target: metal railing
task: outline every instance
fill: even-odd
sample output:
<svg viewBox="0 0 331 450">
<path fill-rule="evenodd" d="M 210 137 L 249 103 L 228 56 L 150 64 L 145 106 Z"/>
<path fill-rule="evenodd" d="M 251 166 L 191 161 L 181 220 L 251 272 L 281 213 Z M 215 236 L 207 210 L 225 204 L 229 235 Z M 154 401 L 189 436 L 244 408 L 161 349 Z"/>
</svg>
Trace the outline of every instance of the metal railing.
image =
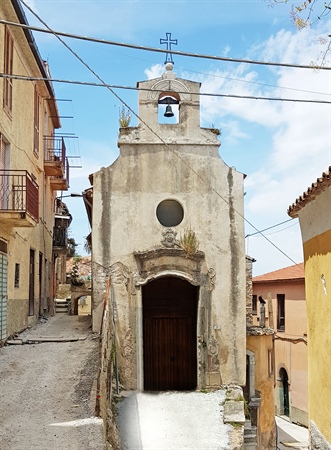
<svg viewBox="0 0 331 450">
<path fill-rule="evenodd" d="M 22 214 L 29 214 L 37 223 L 39 216 L 39 187 L 28 172 L 23 170 L 0 170 L 0 211 L 14 212 L 18 212 Z"/>
<path fill-rule="evenodd" d="M 63 137 L 44 136 L 44 162 L 50 162 L 61 161 L 65 165 L 66 155 L 66 148 L 65 143 Z"/>
<path fill-rule="evenodd" d="M 67 248 L 67 227 L 55 226 L 53 229 L 53 247 Z"/>
</svg>

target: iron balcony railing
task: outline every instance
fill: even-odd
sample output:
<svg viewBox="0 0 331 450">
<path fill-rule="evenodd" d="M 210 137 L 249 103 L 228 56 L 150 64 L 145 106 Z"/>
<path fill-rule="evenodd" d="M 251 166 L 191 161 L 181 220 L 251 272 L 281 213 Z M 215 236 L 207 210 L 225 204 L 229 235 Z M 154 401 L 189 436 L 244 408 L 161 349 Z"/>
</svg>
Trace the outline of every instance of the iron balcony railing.
<svg viewBox="0 0 331 450">
<path fill-rule="evenodd" d="M 61 161 L 64 166 L 66 157 L 66 148 L 65 143 L 63 137 L 45 136 L 44 139 L 44 162 L 52 162 Z"/>
<path fill-rule="evenodd" d="M 66 248 L 67 246 L 67 227 L 55 226 L 53 229 L 53 247 L 62 248 Z"/>
<path fill-rule="evenodd" d="M 31 216 L 34 221 L 38 222 L 39 214 L 39 188 L 36 182 L 28 172 L 23 170 L 0 170 L 0 212 L 17 212 L 23 215 L 27 214 Z"/>
</svg>

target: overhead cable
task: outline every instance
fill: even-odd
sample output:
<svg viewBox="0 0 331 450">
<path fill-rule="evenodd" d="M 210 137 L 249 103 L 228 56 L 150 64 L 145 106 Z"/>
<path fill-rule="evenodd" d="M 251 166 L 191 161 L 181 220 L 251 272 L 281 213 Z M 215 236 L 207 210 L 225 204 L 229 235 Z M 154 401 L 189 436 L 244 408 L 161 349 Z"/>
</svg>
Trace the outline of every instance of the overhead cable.
<svg viewBox="0 0 331 450">
<path fill-rule="evenodd" d="M 47 29 L 42 28 L 4 20 L 0 20 L 0 23 L 7 25 L 14 26 L 39 32 L 46 33 L 69 38 L 91 42 L 117 46 L 152 52 L 165 53 L 181 56 L 191 57 L 195 58 L 229 62 L 259 65 L 270 66 L 284 67 L 301 69 L 326 70 L 331 70 L 331 67 L 325 66 L 305 65 L 301 65 L 286 63 L 261 61 L 238 58 L 233 58 L 218 56 L 194 53 L 172 50 L 168 50 L 145 46 L 141 46 L 134 44 L 122 43 L 98 38 L 94 38 L 75 34 L 52 30 L 44 23 L 42 22 L 47 28 Z M 21 1 L 27 9 L 28 7 L 25 2 Z"/>
<path fill-rule="evenodd" d="M 48 81 L 56 83 L 62 83 L 80 85 L 96 87 L 101 87 L 111 89 L 121 89 L 125 90 L 146 91 L 151 91 L 151 89 L 147 89 L 145 88 L 110 84 L 70 80 L 51 78 L 35 77 L 20 75 L 12 75 L 0 73 L 0 78 L 6 78 L 18 80 L 35 81 Z M 243 99 L 254 100 L 277 101 L 285 102 L 308 103 L 331 104 L 331 101 L 320 100 L 306 99 L 296 99 L 276 97 L 249 96 L 247 95 L 226 94 L 216 93 L 203 93 L 201 92 L 193 95 L 201 96 L 218 97 L 228 98 Z M 177 91 L 178 94 L 185 94 L 186 92 Z M 153 92 L 162 92 L 160 89 L 160 91 L 153 89 Z"/>
</svg>

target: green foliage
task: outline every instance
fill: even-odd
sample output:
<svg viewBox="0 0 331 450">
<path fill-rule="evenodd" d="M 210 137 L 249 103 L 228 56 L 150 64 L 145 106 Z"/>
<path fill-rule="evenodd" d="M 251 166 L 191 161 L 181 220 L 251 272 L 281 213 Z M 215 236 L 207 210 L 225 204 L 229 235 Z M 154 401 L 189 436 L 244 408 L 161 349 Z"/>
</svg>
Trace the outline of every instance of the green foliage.
<svg viewBox="0 0 331 450">
<path fill-rule="evenodd" d="M 74 238 L 67 238 L 67 257 L 70 258 L 76 256 L 76 248 L 78 245 L 76 243 Z"/>
<path fill-rule="evenodd" d="M 189 228 L 184 231 L 183 235 L 180 236 L 179 244 L 187 254 L 193 254 L 197 252 L 199 247 L 199 242 L 194 231 L 190 228 Z"/>
<path fill-rule="evenodd" d="M 91 254 L 92 250 L 90 242 L 86 237 L 84 243 L 84 248 L 85 252 L 89 255 Z"/>
<path fill-rule="evenodd" d="M 74 258 L 74 263 L 70 274 L 71 280 L 72 285 L 79 286 L 80 286 L 84 284 L 84 282 L 80 276 L 79 277 L 79 272 L 78 263 L 80 262 L 81 258 L 77 256 L 75 257 Z"/>
</svg>

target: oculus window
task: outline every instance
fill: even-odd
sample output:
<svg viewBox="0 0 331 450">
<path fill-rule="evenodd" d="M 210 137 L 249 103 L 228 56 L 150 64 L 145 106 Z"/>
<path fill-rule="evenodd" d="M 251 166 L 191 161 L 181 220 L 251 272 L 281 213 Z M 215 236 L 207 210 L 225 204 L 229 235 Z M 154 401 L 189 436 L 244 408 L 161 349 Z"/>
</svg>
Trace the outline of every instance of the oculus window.
<svg viewBox="0 0 331 450">
<path fill-rule="evenodd" d="M 167 227 L 171 227 L 179 225 L 182 221 L 184 216 L 184 211 L 182 206 L 175 200 L 169 199 L 161 202 L 158 206 L 156 212 L 157 218 L 161 225 Z"/>
</svg>

